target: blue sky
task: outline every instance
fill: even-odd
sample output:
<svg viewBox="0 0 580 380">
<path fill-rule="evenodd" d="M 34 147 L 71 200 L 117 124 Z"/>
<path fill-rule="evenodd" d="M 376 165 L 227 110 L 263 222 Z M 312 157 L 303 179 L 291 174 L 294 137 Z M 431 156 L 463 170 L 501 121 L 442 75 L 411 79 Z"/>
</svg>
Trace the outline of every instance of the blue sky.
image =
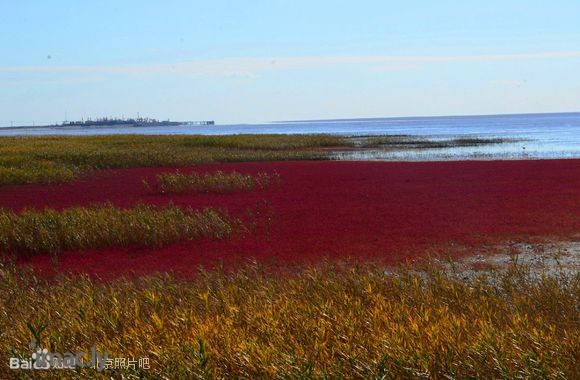
<svg viewBox="0 0 580 380">
<path fill-rule="evenodd" d="M 535 112 L 580 111 L 580 1 L 458 1 L 301 1 L 121 1 L 27 1 L 4 1 L 0 6 L 0 125 L 58 122 L 82 117 L 143 115 L 180 120 L 214 119 L 219 122 L 248 122 L 297 119 Z"/>
</svg>

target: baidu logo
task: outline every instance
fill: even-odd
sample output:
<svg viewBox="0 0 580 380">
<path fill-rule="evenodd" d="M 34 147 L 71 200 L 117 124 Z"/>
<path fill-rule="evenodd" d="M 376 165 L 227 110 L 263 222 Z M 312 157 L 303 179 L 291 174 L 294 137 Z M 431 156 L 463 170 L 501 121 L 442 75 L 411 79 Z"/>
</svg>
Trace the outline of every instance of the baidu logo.
<svg viewBox="0 0 580 380">
<path fill-rule="evenodd" d="M 98 371 L 105 370 L 108 359 L 108 353 L 100 354 L 95 347 L 91 348 L 90 353 L 86 352 L 80 352 L 76 353 L 66 352 L 64 354 L 56 352 L 50 352 L 47 348 L 37 347 L 37 340 L 32 340 L 29 345 L 34 351 L 29 358 L 10 357 L 10 369 L 35 370 L 61 369 L 88 368 L 94 368 Z"/>
</svg>

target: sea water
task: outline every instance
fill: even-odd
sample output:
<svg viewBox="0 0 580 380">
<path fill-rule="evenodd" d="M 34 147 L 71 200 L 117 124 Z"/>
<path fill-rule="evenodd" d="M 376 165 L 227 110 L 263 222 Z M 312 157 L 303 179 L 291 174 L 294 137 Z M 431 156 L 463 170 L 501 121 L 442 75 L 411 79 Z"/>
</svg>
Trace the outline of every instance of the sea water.
<svg viewBox="0 0 580 380">
<path fill-rule="evenodd" d="M 565 158 L 580 158 L 580 113 L 554 113 L 552 114 L 530 114 L 508 115 L 429 117 L 376 118 L 358 119 L 312 120 L 250 124 L 223 124 L 196 126 L 150 126 L 54 127 L 20 128 L 0 128 L 0 136 L 39 135 L 102 135 L 125 134 L 167 135 L 182 134 L 220 135 L 231 134 L 300 134 L 323 133 L 350 136 L 389 135 L 408 135 L 419 136 L 431 140 L 451 140 L 457 138 L 494 138 L 511 139 L 506 143 L 474 146 L 397 151 L 374 150 L 336 153 L 334 159 L 418 160 L 462 159 Z"/>
</svg>

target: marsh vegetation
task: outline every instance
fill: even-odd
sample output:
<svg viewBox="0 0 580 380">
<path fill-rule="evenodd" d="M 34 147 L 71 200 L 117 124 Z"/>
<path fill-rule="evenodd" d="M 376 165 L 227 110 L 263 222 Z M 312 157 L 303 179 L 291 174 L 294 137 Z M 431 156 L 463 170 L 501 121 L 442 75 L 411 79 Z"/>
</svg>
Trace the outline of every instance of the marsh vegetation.
<svg viewBox="0 0 580 380">
<path fill-rule="evenodd" d="M 428 149 L 466 147 L 472 147 L 486 145 L 513 143 L 521 140 L 506 138 L 494 138 L 472 137 L 463 136 L 450 139 L 435 139 L 422 136 L 402 135 L 383 135 L 381 136 L 368 136 L 352 137 L 351 140 L 356 147 L 361 148 L 378 148 L 394 150 L 415 149 Z"/>
<path fill-rule="evenodd" d="M 111 136 L 28 137 L 0 137 L 0 185 L 32 183 L 46 183 L 68 181 L 83 173 L 99 169 L 136 167 L 183 166 L 206 163 L 223 162 L 262 161 L 324 159 L 329 158 L 325 150 L 331 147 L 345 147 L 351 145 L 343 137 L 328 135 L 243 135 L 221 136 L 171 136 L 117 135 Z"/>
<path fill-rule="evenodd" d="M 276 172 L 269 174 L 265 172 L 261 172 L 255 175 L 246 174 L 242 174 L 236 171 L 229 173 L 225 173 L 221 171 L 217 171 L 214 173 L 208 173 L 202 174 L 194 173 L 186 174 L 179 172 L 156 174 L 156 189 L 163 193 L 183 193 L 187 192 L 210 193 L 226 193 L 240 191 L 251 191 L 255 189 L 266 189 L 271 187 L 280 185 L 280 175 Z M 151 185 L 145 181 L 144 184 L 147 188 L 151 188 Z"/>
<path fill-rule="evenodd" d="M 239 219 L 231 217 L 224 211 L 207 208 L 202 210 L 169 206 L 162 208 L 141 204 L 129 209 L 120 209 L 109 204 L 84 207 L 73 207 L 62 210 L 46 209 L 40 210 L 26 209 L 19 213 L 10 210 L 0 209 L 0 252 L 19 256 L 36 253 L 57 253 L 69 250 L 79 250 L 112 247 L 136 246 L 159 247 L 183 240 L 189 240 L 201 237 L 214 238 L 224 238 L 243 228 L 243 224 Z"/>
<path fill-rule="evenodd" d="M 103 283 L 84 277 L 61 276 L 57 281 L 41 279 L 31 273 L 5 265 L 0 268 L 0 328 L 3 333 L 0 349 L 4 363 L 11 356 L 30 357 L 28 343 L 32 338 L 30 327 L 46 326 L 40 337 L 40 345 L 56 352 L 83 351 L 92 346 L 112 357 L 149 357 L 151 364 L 150 370 L 117 369 L 99 373 L 92 369 L 83 369 L 79 372 L 35 371 L 37 378 L 78 377 L 89 378 L 132 377 L 185 379 L 202 378 L 376 378 L 387 379 L 410 378 L 555 378 L 579 378 L 578 370 L 580 275 L 530 277 L 525 267 L 515 265 L 490 280 L 489 276 L 464 280 L 433 268 L 412 269 L 403 268 L 387 273 L 379 267 L 349 263 L 306 268 L 293 274 L 280 275 L 253 264 L 232 272 L 200 270 L 195 279 L 181 280 L 164 275 Z M 1 367 L 2 378 L 16 376 L 20 372 Z"/>
</svg>

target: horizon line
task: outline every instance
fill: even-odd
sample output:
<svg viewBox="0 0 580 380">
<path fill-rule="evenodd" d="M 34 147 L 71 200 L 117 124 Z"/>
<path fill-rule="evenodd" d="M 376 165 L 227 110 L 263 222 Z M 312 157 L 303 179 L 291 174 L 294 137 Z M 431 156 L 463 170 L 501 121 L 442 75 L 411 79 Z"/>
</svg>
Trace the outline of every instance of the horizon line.
<svg viewBox="0 0 580 380">
<path fill-rule="evenodd" d="M 412 119 L 426 119 L 449 118 L 489 117 L 531 116 L 552 115 L 580 115 L 580 110 L 578 111 L 548 112 L 533 112 L 511 113 L 474 114 L 459 114 L 437 115 L 423 115 L 401 116 L 393 116 L 350 118 L 311 119 L 283 120 L 279 120 L 260 122 L 236 122 L 223 124 L 219 123 L 214 124 L 223 126 L 230 125 L 254 125 L 271 124 L 294 123 L 312 123 L 335 122 L 362 121 L 385 120 Z M 51 127 L 58 127 L 58 124 L 47 124 L 45 125 L 26 125 L 0 126 L 0 130 L 7 129 L 33 129 Z"/>
<path fill-rule="evenodd" d="M 567 115 L 580 114 L 580 110 L 576 111 L 550 112 L 524 112 L 516 113 L 510 112 L 506 113 L 474 114 L 459 114 L 437 115 L 422 115 L 400 116 L 388 116 L 352 118 L 340 118 L 318 119 L 281 120 L 271 121 L 268 123 L 288 123 L 311 122 L 321 122 L 344 121 L 368 121 L 375 120 L 398 119 L 442 118 L 480 117 L 509 116 L 526 116 L 555 115 Z M 246 123 L 250 125 L 254 123 Z"/>
</svg>

